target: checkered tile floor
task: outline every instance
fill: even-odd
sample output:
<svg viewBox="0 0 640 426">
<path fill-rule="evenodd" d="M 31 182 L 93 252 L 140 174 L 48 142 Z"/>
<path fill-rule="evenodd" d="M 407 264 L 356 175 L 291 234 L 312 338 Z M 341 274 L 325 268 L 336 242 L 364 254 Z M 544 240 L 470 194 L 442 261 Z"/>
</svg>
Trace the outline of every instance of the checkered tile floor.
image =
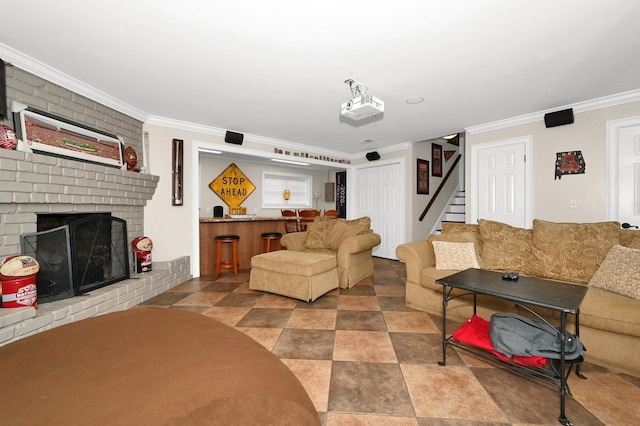
<svg viewBox="0 0 640 426">
<path fill-rule="evenodd" d="M 441 358 L 441 318 L 405 307 L 405 264 L 395 261 L 375 258 L 375 277 L 364 280 L 349 290 L 335 290 L 310 303 L 267 293 L 253 291 L 248 288 L 249 270 L 244 270 L 235 278 L 232 273 L 223 274 L 216 280 L 212 277 L 201 277 L 182 284 L 148 301 L 144 305 L 189 310 L 215 318 L 246 333 L 278 356 L 297 376 L 304 385 L 325 425 L 556 425 L 559 412 L 559 397 L 557 391 L 545 385 L 525 379 L 452 348 L 448 348 L 447 367 L 436 364 Z M 585 362 L 582 371 L 589 379 L 581 380 L 574 375 L 568 380 L 574 397 L 567 397 L 567 417 L 576 425 L 635 425 L 640 416 L 640 379 L 614 373 Z"/>
</svg>

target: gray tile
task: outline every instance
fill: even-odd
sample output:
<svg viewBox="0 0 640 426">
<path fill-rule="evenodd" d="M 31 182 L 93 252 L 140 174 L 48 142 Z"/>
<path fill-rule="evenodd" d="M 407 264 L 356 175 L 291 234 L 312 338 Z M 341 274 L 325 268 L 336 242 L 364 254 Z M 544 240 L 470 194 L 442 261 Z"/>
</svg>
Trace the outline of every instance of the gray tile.
<svg viewBox="0 0 640 426">
<path fill-rule="evenodd" d="M 331 360 L 333 357 L 335 334 L 335 330 L 317 330 L 295 329 L 284 329 L 272 352 L 281 359 L 298 359 L 321 360 Z"/>
<path fill-rule="evenodd" d="M 192 294 L 188 292 L 164 292 L 146 301 L 141 303 L 140 305 L 163 306 L 172 305 L 178 302 L 188 296 Z"/>
<path fill-rule="evenodd" d="M 238 327 L 249 327 L 272 328 L 284 328 L 286 325 L 293 311 L 292 309 L 283 309 L 261 308 L 253 308 L 235 325 Z"/>
<path fill-rule="evenodd" d="M 411 311 L 412 309 L 407 307 L 405 301 L 405 297 L 388 297 L 378 296 L 378 302 L 382 311 Z"/>
<path fill-rule="evenodd" d="M 302 301 L 297 304 L 295 309 L 337 309 L 338 303 L 338 296 L 326 296 L 326 295 L 319 298 L 312 302 L 306 302 Z"/>
<path fill-rule="evenodd" d="M 340 310 L 337 312 L 336 323 L 336 330 L 349 330 L 372 331 L 387 331 L 387 327 L 382 312 L 378 311 L 358 311 Z"/>
<path fill-rule="evenodd" d="M 216 303 L 215 306 L 245 307 L 253 307 L 263 296 L 263 294 L 241 293 L 231 293 Z"/>
<path fill-rule="evenodd" d="M 516 375 L 512 372 L 497 368 L 472 368 L 471 370 L 498 406 L 512 423 L 539 424 L 555 424 L 560 412 L 560 399 L 558 390 L 538 381 Z M 574 425 L 589 425 L 596 426 L 604 424 L 571 397 L 567 394 L 565 415 Z M 567 382 L 571 387 L 571 379 Z"/>
<path fill-rule="evenodd" d="M 371 285 L 360 285 L 356 284 L 355 286 L 350 289 L 340 289 L 340 295 L 359 296 L 375 296 L 375 288 Z"/>
<path fill-rule="evenodd" d="M 415 413 L 399 364 L 344 362 L 334 362 L 331 377 L 329 401 L 329 411 L 384 414 L 415 417 Z"/>
<path fill-rule="evenodd" d="M 436 364 L 442 360 L 442 337 L 438 334 L 408 333 L 390 333 L 390 337 L 400 364 Z M 447 365 L 464 365 L 463 361 L 457 353 L 453 350 L 448 350 L 447 355 Z"/>
</svg>

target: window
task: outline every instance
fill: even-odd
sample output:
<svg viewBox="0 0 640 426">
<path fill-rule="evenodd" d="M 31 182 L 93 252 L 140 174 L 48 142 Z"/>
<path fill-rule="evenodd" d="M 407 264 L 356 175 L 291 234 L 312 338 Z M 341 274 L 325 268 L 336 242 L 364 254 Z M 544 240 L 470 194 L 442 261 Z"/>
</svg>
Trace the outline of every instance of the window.
<svg viewBox="0 0 640 426">
<path fill-rule="evenodd" d="M 306 175 L 266 172 L 262 172 L 262 208 L 310 208 L 312 204 L 312 175 Z M 288 189 L 290 193 L 290 199 L 286 202 L 283 196 L 285 189 Z"/>
</svg>

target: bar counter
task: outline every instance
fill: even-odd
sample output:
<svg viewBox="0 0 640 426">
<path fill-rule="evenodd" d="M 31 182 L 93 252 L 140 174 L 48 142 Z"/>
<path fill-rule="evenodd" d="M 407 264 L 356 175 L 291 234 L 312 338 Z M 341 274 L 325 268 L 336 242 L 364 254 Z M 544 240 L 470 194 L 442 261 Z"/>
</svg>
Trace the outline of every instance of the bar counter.
<svg viewBox="0 0 640 426">
<path fill-rule="evenodd" d="M 238 243 L 238 260 L 240 269 L 250 269 L 251 257 L 261 252 L 261 234 L 265 232 L 279 232 L 284 235 L 286 231 L 285 224 L 289 221 L 298 221 L 297 217 L 278 217 L 234 218 L 226 217 L 222 218 L 206 217 L 201 217 L 199 226 L 200 238 L 200 276 L 214 275 L 217 245 L 214 238 L 219 235 L 237 235 L 241 238 Z M 223 245 L 224 253 L 223 260 L 231 257 L 230 245 Z M 228 274 L 230 270 L 223 270 L 221 274 Z M 281 248 L 278 242 L 277 249 Z"/>
</svg>

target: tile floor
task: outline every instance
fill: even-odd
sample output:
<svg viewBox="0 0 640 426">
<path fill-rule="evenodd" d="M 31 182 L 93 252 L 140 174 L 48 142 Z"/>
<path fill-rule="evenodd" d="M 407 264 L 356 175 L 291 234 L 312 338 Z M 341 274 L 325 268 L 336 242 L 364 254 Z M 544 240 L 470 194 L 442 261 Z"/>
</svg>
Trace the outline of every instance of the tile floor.
<svg viewBox="0 0 640 426">
<path fill-rule="evenodd" d="M 447 366 L 438 366 L 437 361 L 441 360 L 441 318 L 407 308 L 404 302 L 404 263 L 375 258 L 375 276 L 359 283 L 350 290 L 335 290 L 310 303 L 271 294 L 253 291 L 248 288 L 249 270 L 241 271 L 238 277 L 224 273 L 216 280 L 211 277 L 203 277 L 186 282 L 148 301 L 144 305 L 190 310 L 215 318 L 246 333 L 274 353 L 296 374 L 307 390 L 324 425 L 433 425 L 437 426 L 500 425 L 558 425 L 559 397 L 556 390 L 538 382 L 533 382 L 452 348 L 448 349 Z M 640 378 L 617 374 L 586 362 L 582 370 L 588 380 L 571 376 L 568 382 L 574 397 L 567 396 L 566 415 L 576 425 L 636 425 L 640 418 Z"/>
</svg>

